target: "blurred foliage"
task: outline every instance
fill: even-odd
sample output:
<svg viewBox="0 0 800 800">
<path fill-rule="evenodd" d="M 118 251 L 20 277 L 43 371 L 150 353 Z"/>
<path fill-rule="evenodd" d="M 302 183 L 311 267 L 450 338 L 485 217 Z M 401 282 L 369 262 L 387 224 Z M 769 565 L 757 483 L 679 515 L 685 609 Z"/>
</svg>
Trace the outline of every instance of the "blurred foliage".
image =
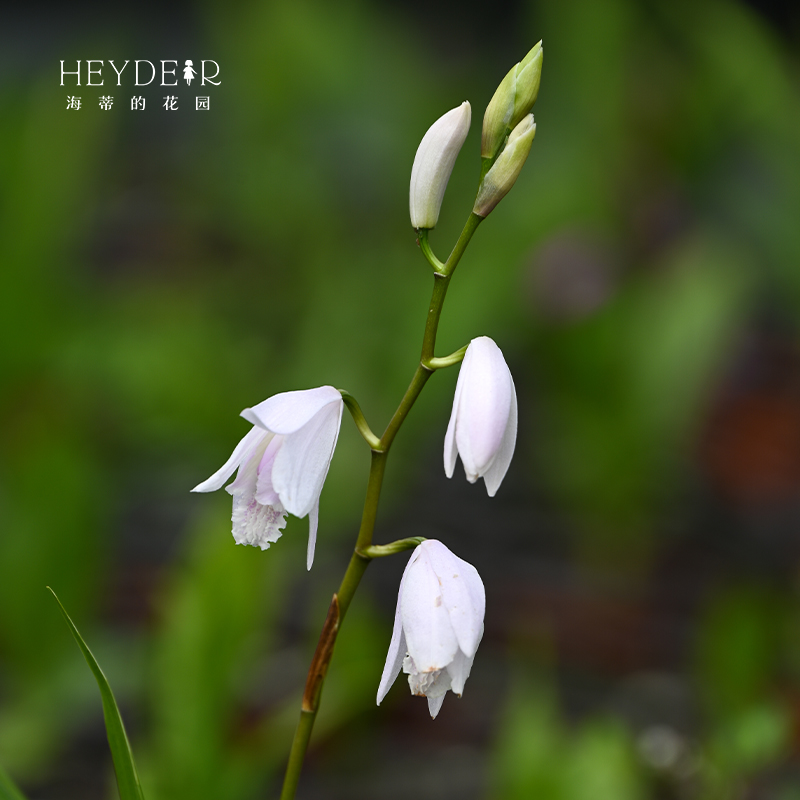
<svg viewBox="0 0 800 800">
<path fill-rule="evenodd" d="M 511 800 L 534 797 L 581 800 L 603 796 L 631 800 L 647 796 L 642 766 L 637 763 L 632 738 L 620 723 L 610 719 L 597 718 L 574 731 L 567 730 L 562 720 L 554 689 L 547 681 L 518 678 L 511 688 L 508 706 L 500 722 L 494 761 L 494 786 L 489 796 Z"/>
<path fill-rule="evenodd" d="M 503 21 L 372 3 L 276 0 L 235 6 L 204 2 L 166 15 L 159 29 L 122 11 L 102 18 L 80 7 L 35 24 L 21 11 L 0 34 L 5 69 L 0 100 L 0 761 L 33 798 L 104 797 L 112 790 L 96 693 L 43 586 L 52 584 L 96 652 L 120 701 L 148 798 L 251 798 L 275 791 L 295 720 L 305 669 L 358 519 L 368 464 L 362 443 L 346 419 L 322 500 L 321 535 L 313 575 L 302 572 L 306 521 L 290 520 L 284 538 L 266 554 L 230 543 L 227 496 L 190 497 L 187 490 L 218 466 L 247 428 L 236 412 L 276 392 L 330 383 L 354 392 L 376 431 L 388 420 L 416 363 L 430 278 L 407 223 L 407 179 L 417 143 L 432 120 L 468 97 L 476 119 L 452 177 L 432 246 L 444 257 L 472 203 L 482 109 L 507 69 L 542 37 L 546 52 L 535 146 L 521 179 L 476 236 L 452 286 L 440 331 L 440 354 L 486 332 L 502 345 L 520 394 L 520 443 L 508 486 L 482 516 L 451 510 L 465 537 L 492 519 L 492 559 L 479 564 L 491 602 L 512 584 L 521 593 L 569 574 L 563 593 L 589 597 L 581 631 L 598 627 L 592 610 L 608 584 L 624 596 L 645 635 L 668 642 L 630 669 L 607 657 L 556 636 L 553 675 L 543 679 L 538 658 L 527 659 L 507 687 L 509 638 L 537 639 L 539 614 L 514 613 L 516 629 L 488 629 L 466 698 L 447 705 L 432 729 L 397 690 L 377 713 L 372 705 L 392 619 L 385 571 L 367 582 L 342 629 L 302 790 L 306 797 L 398 797 L 412 778 L 419 798 L 459 796 L 586 798 L 797 798 L 800 673 L 797 521 L 800 492 L 800 269 L 800 111 L 796 28 L 776 24 L 738 0 L 585 0 L 521 4 Z M 223 66 L 209 113 L 162 111 L 155 88 L 138 117 L 120 88 L 112 112 L 100 111 L 88 86 L 80 112 L 65 111 L 67 89 L 55 79 L 59 58 L 158 58 L 177 49 Z M 431 380 L 392 456 L 379 525 L 425 525 L 424 513 L 444 487 L 438 453 L 456 377 L 455 370 Z M 626 714 L 614 701 L 638 674 L 670 674 L 689 696 L 684 722 Z M 503 555 L 503 534 L 524 529 L 529 554 L 538 551 L 542 517 L 558 520 L 563 563 Z M 433 780 L 429 762 L 485 770 L 486 781 Z M 666 628 L 653 610 L 666 584 L 671 618 Z M 368 750 L 380 788 L 357 780 Z M 380 777 L 395 762 L 406 766 L 393 782 Z"/>
</svg>

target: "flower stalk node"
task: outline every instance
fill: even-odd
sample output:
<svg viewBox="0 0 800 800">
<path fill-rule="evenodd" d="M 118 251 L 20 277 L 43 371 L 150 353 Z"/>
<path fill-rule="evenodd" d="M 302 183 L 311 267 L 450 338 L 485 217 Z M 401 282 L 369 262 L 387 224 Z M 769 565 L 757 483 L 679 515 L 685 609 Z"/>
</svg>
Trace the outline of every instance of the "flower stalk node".
<svg viewBox="0 0 800 800">
<path fill-rule="evenodd" d="M 423 366 L 432 370 L 437 370 L 451 366 L 461 362 L 465 355 L 468 346 L 464 346 L 450 355 L 440 358 L 430 358 Z"/>
<path fill-rule="evenodd" d="M 373 545 L 363 549 L 357 550 L 358 555 L 366 559 L 371 559 L 393 555 L 419 546 L 422 542 L 426 541 L 426 537 L 411 537 L 398 540 L 385 545 Z"/>
<path fill-rule="evenodd" d="M 371 430 L 357 401 L 350 393 L 345 390 L 339 390 L 345 405 L 350 412 L 356 426 L 364 439 L 373 451 L 381 451 L 381 440 Z"/>
<path fill-rule="evenodd" d="M 429 243 L 428 237 L 429 229 L 420 229 L 418 232 L 418 243 L 421 250 L 426 259 L 437 274 L 444 275 L 445 264 L 439 260 L 433 252 Z"/>
</svg>

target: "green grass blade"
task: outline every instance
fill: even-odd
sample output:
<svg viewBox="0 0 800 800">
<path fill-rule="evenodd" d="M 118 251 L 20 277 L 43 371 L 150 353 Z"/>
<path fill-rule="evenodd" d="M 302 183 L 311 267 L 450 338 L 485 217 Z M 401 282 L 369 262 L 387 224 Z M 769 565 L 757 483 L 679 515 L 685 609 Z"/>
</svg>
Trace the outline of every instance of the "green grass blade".
<svg viewBox="0 0 800 800">
<path fill-rule="evenodd" d="M 16 786 L 0 765 L 0 800 L 27 800 Z"/>
<path fill-rule="evenodd" d="M 54 591 L 48 587 L 55 598 L 74 637 L 97 681 L 101 695 L 108 741 L 110 746 L 121 800 L 144 800 L 130 745 L 118 707 L 110 686 L 102 670 Z"/>
</svg>

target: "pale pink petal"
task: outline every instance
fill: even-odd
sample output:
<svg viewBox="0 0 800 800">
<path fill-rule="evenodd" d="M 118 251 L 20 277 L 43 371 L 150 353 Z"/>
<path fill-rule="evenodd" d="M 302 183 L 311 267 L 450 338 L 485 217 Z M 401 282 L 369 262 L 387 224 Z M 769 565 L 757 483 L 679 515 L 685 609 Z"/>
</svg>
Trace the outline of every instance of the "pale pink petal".
<svg viewBox="0 0 800 800">
<path fill-rule="evenodd" d="M 275 458 L 284 440 L 283 436 L 267 433 L 271 440 L 264 451 L 257 468 L 257 483 L 255 493 L 255 497 L 258 502 L 265 505 L 273 505 L 280 502 L 279 496 L 275 490 L 272 481 L 272 472 Z"/>
<path fill-rule="evenodd" d="M 448 665 L 458 649 L 458 642 L 442 596 L 442 588 L 429 562 L 423 544 L 416 549 L 420 554 L 406 574 L 400 600 L 400 610 L 409 653 L 419 672 L 424 673 L 442 669 Z"/>
<path fill-rule="evenodd" d="M 236 446 L 232 454 L 222 467 L 210 477 L 192 489 L 191 492 L 210 492 L 220 489 L 237 468 L 241 462 L 245 453 L 252 449 L 266 434 L 262 429 L 254 427 L 244 436 Z"/>
<path fill-rule="evenodd" d="M 476 569 L 466 562 L 462 562 L 470 569 L 465 569 L 462 574 L 472 605 L 475 610 L 475 614 L 480 620 L 480 631 L 474 645 L 476 650 L 483 633 L 483 622 L 485 614 L 485 606 L 486 598 L 484 585 Z M 466 648 L 465 653 L 470 656 L 470 649 Z"/>
<path fill-rule="evenodd" d="M 258 468 L 264 453 L 274 438 L 273 434 L 265 431 L 261 431 L 263 435 L 243 457 L 238 470 L 235 480 L 224 489 L 231 495 L 244 493 L 254 497 L 257 491 L 258 475 Z"/>
<path fill-rule="evenodd" d="M 393 631 L 391 640 L 377 696 L 377 704 L 379 705 L 400 672 L 407 650 L 407 646 L 402 626 L 401 609 L 401 601 L 405 580 L 410 568 L 419 556 L 418 547 L 412 554 L 405 568 L 399 587 Z"/>
<path fill-rule="evenodd" d="M 318 527 L 319 511 L 319 498 L 309 513 L 309 535 L 307 551 L 307 570 L 310 570 L 313 564 Z"/>
<path fill-rule="evenodd" d="M 404 633 L 401 625 L 396 622 L 381 679 L 377 695 L 377 706 L 381 703 L 396 679 L 401 669 L 403 660 L 406 655 L 407 646 Z"/>
<path fill-rule="evenodd" d="M 253 424 L 278 434 L 289 435 L 301 429 L 326 406 L 333 403 L 343 404 L 340 392 L 332 386 L 324 386 L 312 389 L 286 392 L 275 395 L 255 406 L 241 411 L 241 416 Z"/>
<path fill-rule="evenodd" d="M 441 708 L 445 697 L 445 693 L 437 697 L 427 697 L 428 702 L 429 712 L 432 718 L 435 719 L 439 712 Z"/>
<path fill-rule="evenodd" d="M 515 450 L 518 422 L 518 411 L 516 394 L 514 385 L 509 372 L 511 383 L 511 406 L 507 425 L 498 451 L 493 462 L 484 475 L 485 483 L 489 497 L 494 496 L 507 472 Z"/>
<path fill-rule="evenodd" d="M 304 517 L 318 501 L 327 474 L 338 437 L 343 407 L 341 396 L 337 391 L 338 401 L 325 404 L 302 428 L 286 436 L 276 457 L 272 472 L 272 483 L 284 506 L 289 512 L 298 517 Z"/>
<path fill-rule="evenodd" d="M 460 697 L 463 693 L 464 685 L 469 676 L 474 659 L 474 653 L 471 657 L 467 657 L 463 652 L 459 651 L 456 655 L 451 663 L 447 668 L 451 681 L 451 690 Z"/>
<path fill-rule="evenodd" d="M 469 370 L 469 364 L 472 359 L 470 352 L 470 348 L 468 347 L 461 364 L 456 386 L 451 414 L 446 433 L 444 447 L 444 465 L 446 477 L 452 478 L 455 467 L 457 455 L 457 448 L 455 436 L 459 405 L 462 391 L 465 372 Z"/>
<path fill-rule="evenodd" d="M 473 354 L 468 370 L 461 369 L 464 373 L 464 381 L 457 416 L 455 437 L 458 449 L 468 480 L 475 482 L 489 467 L 502 442 L 509 418 L 513 388 L 508 368 L 500 350 L 489 337 L 478 337 L 471 342 L 467 350 Z"/>
<path fill-rule="evenodd" d="M 456 556 L 438 540 L 428 540 L 420 544 L 438 581 L 444 606 L 447 610 L 452 628 L 457 639 L 460 650 L 468 656 L 474 656 L 481 638 L 485 608 L 485 591 L 478 572 L 472 565 Z"/>
</svg>

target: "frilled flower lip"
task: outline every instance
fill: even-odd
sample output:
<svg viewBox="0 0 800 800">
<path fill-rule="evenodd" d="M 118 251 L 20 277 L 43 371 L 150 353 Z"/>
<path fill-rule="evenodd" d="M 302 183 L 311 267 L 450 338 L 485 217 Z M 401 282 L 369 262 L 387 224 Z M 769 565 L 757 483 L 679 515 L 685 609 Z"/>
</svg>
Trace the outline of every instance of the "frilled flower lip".
<svg viewBox="0 0 800 800">
<path fill-rule="evenodd" d="M 470 564 L 454 555 L 447 547 L 437 540 L 426 540 L 414 550 L 401 579 L 392 637 L 377 696 L 377 704 L 381 702 L 406 662 L 406 671 L 410 671 L 412 690 L 428 697 L 431 716 L 436 716 L 448 688 L 461 695 L 483 632 L 483 621 L 485 610 L 485 590 L 477 570 Z"/>
<path fill-rule="evenodd" d="M 241 412 L 242 416 L 254 426 L 237 445 L 230 457 L 220 469 L 192 490 L 196 492 L 210 492 L 221 488 L 239 467 L 239 476 L 227 489 L 234 496 L 245 481 L 241 467 L 258 471 L 258 487 L 255 499 L 263 505 L 280 505 L 288 512 L 298 517 L 309 516 L 308 568 L 313 560 L 318 522 L 319 499 L 338 438 L 343 408 L 341 393 L 331 385 L 319 388 L 281 393 Z M 274 444 L 254 464 L 254 455 L 265 440 Z"/>
<path fill-rule="evenodd" d="M 467 478 L 472 484 L 483 476 L 489 496 L 494 496 L 507 472 L 515 450 L 518 412 L 516 395 L 513 379 L 500 349 L 490 337 L 479 337 L 472 340 L 468 347 L 459 371 L 452 410 L 444 442 L 444 466 L 447 477 L 451 478 L 454 472 L 457 454 L 461 457 Z"/>
</svg>

